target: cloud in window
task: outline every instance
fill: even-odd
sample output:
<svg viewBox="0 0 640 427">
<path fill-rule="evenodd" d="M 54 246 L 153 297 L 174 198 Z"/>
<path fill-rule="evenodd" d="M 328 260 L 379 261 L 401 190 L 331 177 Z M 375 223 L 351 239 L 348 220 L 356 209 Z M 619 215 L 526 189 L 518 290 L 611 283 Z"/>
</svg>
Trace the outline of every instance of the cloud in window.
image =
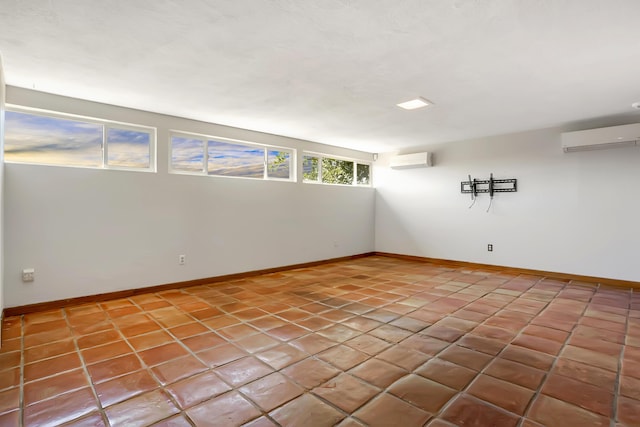
<svg viewBox="0 0 640 427">
<path fill-rule="evenodd" d="M 264 173 L 264 148 L 210 140 L 208 143 L 208 174 L 219 175 L 262 178 Z"/>
<path fill-rule="evenodd" d="M 103 125 L 62 118 L 11 111 L 7 111 L 5 117 L 5 159 L 9 161 L 63 165 L 98 167 L 102 166 Z M 111 163 L 111 152 L 113 150 L 113 159 L 118 166 L 149 167 L 150 133 L 119 129 L 109 129 L 109 137 L 114 143 L 109 157 Z"/>
</svg>

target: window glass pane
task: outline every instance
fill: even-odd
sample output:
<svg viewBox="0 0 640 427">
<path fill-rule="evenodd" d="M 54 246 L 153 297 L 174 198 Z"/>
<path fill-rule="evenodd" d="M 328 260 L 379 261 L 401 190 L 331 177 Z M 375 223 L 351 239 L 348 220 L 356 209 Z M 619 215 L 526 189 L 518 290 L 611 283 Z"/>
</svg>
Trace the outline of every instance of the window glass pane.
<svg viewBox="0 0 640 427">
<path fill-rule="evenodd" d="M 147 132 L 114 128 L 108 128 L 107 133 L 108 165 L 113 166 L 140 168 L 149 168 L 150 164 L 150 145 L 151 135 Z"/>
<path fill-rule="evenodd" d="M 216 175 L 257 178 L 264 178 L 264 148 L 255 147 L 238 144 L 210 140 L 208 143 L 208 173 L 211 175 Z"/>
<path fill-rule="evenodd" d="M 73 120 L 9 111 L 5 111 L 5 157 L 7 161 L 64 165 L 98 167 L 102 166 L 102 151 L 103 125 Z"/>
<path fill-rule="evenodd" d="M 308 156 L 306 154 L 303 158 L 303 180 L 308 181 L 318 181 L 319 175 L 319 161 L 318 157 Z"/>
<path fill-rule="evenodd" d="M 366 164 L 357 164 L 356 175 L 357 180 L 357 184 L 362 185 L 366 185 L 370 184 L 370 165 Z"/>
<path fill-rule="evenodd" d="M 204 156 L 204 141 L 199 139 L 173 136 L 171 140 L 172 150 L 172 158 L 171 162 L 172 169 L 177 170 L 196 172 L 203 172 Z"/>
<path fill-rule="evenodd" d="M 322 182 L 332 184 L 346 184 L 351 185 L 353 184 L 354 162 L 352 161 L 334 159 L 326 157 L 322 159 Z"/>
<path fill-rule="evenodd" d="M 267 175 L 269 178 L 273 178 L 290 179 L 290 172 L 291 152 L 287 151 L 271 150 L 267 150 Z"/>
</svg>

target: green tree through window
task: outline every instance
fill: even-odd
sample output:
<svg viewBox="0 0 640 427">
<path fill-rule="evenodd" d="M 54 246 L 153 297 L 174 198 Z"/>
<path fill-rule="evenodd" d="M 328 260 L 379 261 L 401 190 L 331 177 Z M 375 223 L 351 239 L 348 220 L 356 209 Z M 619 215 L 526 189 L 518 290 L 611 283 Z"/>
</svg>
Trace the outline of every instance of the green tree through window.
<svg viewBox="0 0 640 427">
<path fill-rule="evenodd" d="M 322 159 L 322 182 L 330 184 L 343 184 L 352 185 L 353 183 L 354 162 L 352 161 L 334 159 L 326 157 Z"/>
<path fill-rule="evenodd" d="M 368 186 L 371 182 L 370 181 L 371 168 L 369 164 L 360 163 L 356 160 L 351 160 L 339 159 L 309 153 L 303 155 L 303 181 L 308 182 L 321 182 L 325 184 L 356 185 Z"/>
<path fill-rule="evenodd" d="M 357 184 L 360 185 L 369 185 L 370 183 L 370 165 L 366 164 L 362 164 L 358 163 L 357 165 L 356 172 L 357 177 L 356 175 Z"/>
<path fill-rule="evenodd" d="M 305 155 L 303 158 L 303 181 L 318 181 L 319 177 L 319 158 L 317 157 Z"/>
</svg>

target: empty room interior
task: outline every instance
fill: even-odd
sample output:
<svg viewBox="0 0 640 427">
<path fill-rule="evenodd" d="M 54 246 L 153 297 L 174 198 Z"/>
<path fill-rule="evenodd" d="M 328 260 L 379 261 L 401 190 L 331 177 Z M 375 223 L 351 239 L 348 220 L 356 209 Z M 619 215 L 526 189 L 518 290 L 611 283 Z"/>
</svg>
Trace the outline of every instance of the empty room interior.
<svg viewBox="0 0 640 427">
<path fill-rule="evenodd" d="M 0 0 L 0 310 L 2 317 L 0 356 L 0 426 L 369 426 L 640 427 L 640 75 L 639 2 L 635 0 L 494 0 L 160 1 Z"/>
</svg>

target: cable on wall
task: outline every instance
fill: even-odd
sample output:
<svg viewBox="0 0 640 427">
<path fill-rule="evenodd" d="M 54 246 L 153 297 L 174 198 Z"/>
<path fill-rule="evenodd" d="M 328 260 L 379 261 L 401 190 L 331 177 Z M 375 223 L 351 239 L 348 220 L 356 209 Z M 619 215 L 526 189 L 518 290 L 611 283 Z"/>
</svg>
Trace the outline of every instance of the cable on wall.
<svg viewBox="0 0 640 427">
<path fill-rule="evenodd" d="M 476 181 L 475 179 L 471 180 L 471 175 L 468 175 L 469 179 L 469 184 L 471 188 L 471 192 L 470 190 L 472 202 L 472 204 L 467 208 L 470 209 L 475 205 L 477 197 L 476 188 Z"/>
<path fill-rule="evenodd" d="M 489 186 L 490 202 L 488 207 L 486 211 L 487 213 L 489 212 L 491 208 L 494 195 L 494 182 L 493 175 L 491 172 L 489 180 Z"/>
<path fill-rule="evenodd" d="M 490 210 L 492 205 L 493 199 L 495 193 L 510 192 L 517 192 L 517 179 L 513 178 L 507 179 L 493 179 L 493 172 L 488 180 L 479 180 L 471 177 L 471 175 L 468 175 L 469 181 L 461 181 L 461 193 L 466 194 L 471 194 L 472 203 L 469 207 L 470 210 L 475 204 L 479 194 L 488 193 L 490 197 L 490 202 L 486 212 Z"/>
</svg>

